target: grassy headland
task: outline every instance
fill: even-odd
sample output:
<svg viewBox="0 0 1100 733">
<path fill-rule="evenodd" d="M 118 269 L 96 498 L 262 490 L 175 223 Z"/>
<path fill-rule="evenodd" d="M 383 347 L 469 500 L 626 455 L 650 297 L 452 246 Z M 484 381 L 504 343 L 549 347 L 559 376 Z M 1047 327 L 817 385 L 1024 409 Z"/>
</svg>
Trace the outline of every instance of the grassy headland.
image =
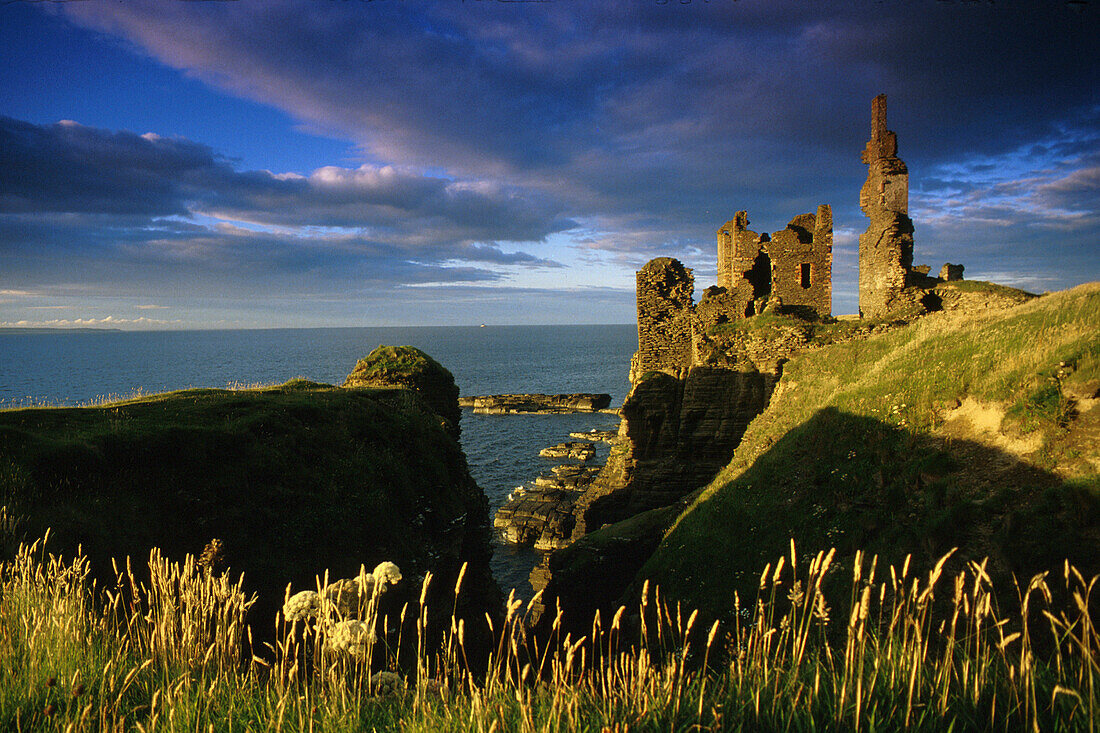
<svg viewBox="0 0 1100 733">
<path fill-rule="evenodd" d="M 1093 730 L 1100 721 L 1100 639 L 1094 621 L 1097 469 L 1081 433 L 1097 387 L 1100 286 L 1045 297 L 1000 315 L 935 317 L 864 340 L 846 340 L 791 359 L 767 411 L 754 420 L 730 466 L 684 512 L 654 552 L 628 604 L 569 637 L 556 622 L 541 641 L 516 631 L 523 605 L 509 601 L 503 619 L 457 618 L 439 634 L 426 633 L 436 579 L 420 595 L 408 569 L 395 595 L 408 600 L 396 625 L 379 619 L 375 597 L 347 612 L 324 579 L 281 576 L 297 589 L 317 588 L 318 604 L 282 608 L 270 646 L 249 646 L 241 628 L 250 603 L 236 576 L 207 572 L 193 557 L 171 564 L 154 551 L 145 580 L 126 570 L 94 589 L 85 559 L 60 560 L 30 546 L 0 567 L 0 728 L 20 730 L 531 731 L 615 730 Z M 232 426 L 251 456 L 273 440 L 293 457 L 278 466 L 293 474 L 292 462 L 329 444 L 296 440 L 318 400 L 351 400 L 364 421 L 385 420 L 385 400 L 419 400 L 411 391 L 341 390 L 307 383 L 250 393 L 187 392 L 80 410 L 78 439 L 61 439 L 50 429 L 51 409 L 0 412 L 3 445 L 24 445 L 7 459 L 6 487 L 22 512 L 44 497 L 74 535 L 84 514 L 65 515 L 66 499 L 112 510 L 105 478 L 89 493 L 46 480 L 54 463 L 98 477 L 105 463 L 122 466 L 120 444 L 152 442 L 161 461 L 187 463 L 172 453 L 235 456 L 219 439 L 200 437 L 211 425 Z M 387 424 L 354 430 L 354 444 L 368 446 L 405 481 L 422 470 Z M 194 411 L 194 419 L 162 436 L 155 410 Z M 466 642 L 489 628 L 495 643 L 487 658 L 468 655 Z M 271 400 L 266 419 L 251 421 L 236 399 Z M 667 520 L 653 513 L 626 522 L 631 532 L 646 535 Z M 138 507 L 143 483 L 130 471 L 113 471 Z M 326 528 L 317 523 L 294 536 L 294 543 L 316 541 Z M 445 596 L 466 587 L 444 575 Z M 437 418 L 420 410 L 421 419 L 446 436 Z M 329 427 L 313 437 L 331 437 L 346 429 Z M 334 489 L 311 499 L 338 502 Z M 380 412 L 353 401 L 381 400 Z M 338 522 L 347 500 L 324 520 Z M 614 525 L 590 536 L 614 538 Z"/>
<path fill-rule="evenodd" d="M 225 562 L 246 576 L 246 591 L 260 594 L 256 610 L 265 634 L 288 581 L 303 586 L 322 568 L 343 575 L 393 559 L 415 574 L 448 563 L 453 574 L 467 552 L 488 563 L 486 498 L 470 477 L 462 450 L 438 415 L 412 390 L 388 388 L 341 388 L 295 379 L 281 386 L 244 390 L 186 390 L 91 407 L 0 410 L 0 504 L 20 518 L 25 537 L 41 537 L 49 528 L 55 550 L 71 555 L 80 547 L 100 580 L 111 573 L 110 559 L 144 558 L 153 546 L 175 559 L 200 552 L 210 540 L 220 539 Z"/>
</svg>

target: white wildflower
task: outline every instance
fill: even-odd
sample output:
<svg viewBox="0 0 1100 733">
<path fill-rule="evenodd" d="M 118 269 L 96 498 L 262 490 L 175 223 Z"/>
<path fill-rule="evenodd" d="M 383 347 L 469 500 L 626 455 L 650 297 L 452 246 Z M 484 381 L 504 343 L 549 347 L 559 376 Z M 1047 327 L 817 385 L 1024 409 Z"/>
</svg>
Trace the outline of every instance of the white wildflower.
<svg viewBox="0 0 1100 733">
<path fill-rule="evenodd" d="M 371 575 L 361 575 L 357 578 L 338 580 L 329 584 L 325 590 L 325 597 L 333 606 L 341 616 L 358 616 L 366 607 L 373 592 L 375 581 Z"/>
<path fill-rule="evenodd" d="M 358 620 L 339 621 L 330 629 L 328 641 L 332 649 L 362 659 L 366 657 L 368 644 L 374 640 L 374 635 L 370 626 Z"/>
<path fill-rule="evenodd" d="M 402 575 L 397 565 L 389 561 L 385 561 L 376 566 L 373 571 L 372 575 L 376 583 L 383 585 L 387 584 L 395 584 L 402 580 Z"/>
<path fill-rule="evenodd" d="M 307 590 L 299 592 L 287 600 L 282 609 L 285 620 L 290 622 L 314 618 L 319 614 L 321 607 L 321 598 L 316 592 Z"/>
<path fill-rule="evenodd" d="M 370 680 L 371 688 L 375 690 L 377 694 L 384 695 L 396 693 L 403 683 L 401 678 L 395 673 L 388 671 L 380 671 L 372 676 Z"/>
</svg>

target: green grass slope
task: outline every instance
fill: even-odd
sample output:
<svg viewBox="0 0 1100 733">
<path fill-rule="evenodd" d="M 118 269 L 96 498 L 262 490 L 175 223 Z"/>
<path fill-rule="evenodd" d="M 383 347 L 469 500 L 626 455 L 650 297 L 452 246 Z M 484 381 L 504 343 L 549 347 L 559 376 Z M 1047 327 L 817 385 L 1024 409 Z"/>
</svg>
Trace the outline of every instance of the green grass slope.
<svg viewBox="0 0 1100 733">
<path fill-rule="evenodd" d="M 245 573 L 247 589 L 261 593 L 260 618 L 282 603 L 284 586 L 312 587 L 314 574 L 328 569 L 337 577 L 353 576 L 363 562 L 369 569 L 382 560 L 397 561 L 408 574 L 439 568 L 439 555 L 456 559 L 471 527 L 488 515 L 484 496 L 470 477 L 461 448 L 418 394 L 405 389 L 346 389 L 297 380 L 278 387 L 237 391 L 199 389 L 162 394 L 94 407 L 0 410 L 0 504 L 22 519 L 22 529 L 32 539 L 51 529 L 51 551 L 71 554 L 80 544 L 99 575 L 110 571 L 109 559 L 132 556 L 139 565 L 154 545 L 173 558 L 201 551 L 208 540 L 221 539 L 230 568 Z"/>
<path fill-rule="evenodd" d="M 643 578 L 659 584 L 666 596 L 716 613 L 729 612 L 736 590 L 742 599 L 754 597 L 761 569 L 787 552 L 792 537 L 803 556 L 831 547 L 850 557 L 858 548 L 898 563 L 910 552 L 919 567 L 958 545 L 957 561 L 989 556 L 993 573 L 1018 575 L 1059 567 L 1067 557 L 1086 573 L 1100 573 L 1100 443 L 1097 439 L 1100 415 L 1100 283 L 1042 297 L 1011 309 L 976 315 L 940 312 L 905 327 L 866 339 L 829 345 L 791 359 L 767 410 L 751 424 L 732 461 L 677 520 L 638 575 L 631 592 L 636 593 Z"/>
</svg>

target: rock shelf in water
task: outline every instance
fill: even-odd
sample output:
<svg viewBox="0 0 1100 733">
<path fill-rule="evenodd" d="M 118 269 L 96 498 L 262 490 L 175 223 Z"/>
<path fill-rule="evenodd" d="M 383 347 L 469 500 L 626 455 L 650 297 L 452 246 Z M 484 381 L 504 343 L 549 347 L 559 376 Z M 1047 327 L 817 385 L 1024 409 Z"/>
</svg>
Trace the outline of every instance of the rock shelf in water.
<svg viewBox="0 0 1100 733">
<path fill-rule="evenodd" d="M 611 443 L 618 437 L 618 430 L 601 430 L 593 429 L 589 431 L 577 431 L 569 433 L 569 437 L 576 439 L 597 442 L 595 441 Z"/>
<path fill-rule="evenodd" d="M 539 454 L 541 457 L 556 458 L 564 458 L 582 461 L 587 461 L 595 455 L 595 448 L 593 443 L 585 441 L 573 441 L 562 443 L 542 449 Z"/>
<path fill-rule="evenodd" d="M 609 394 L 580 393 L 576 394 L 511 394 L 459 397 L 459 406 L 473 408 L 475 414 L 563 413 L 580 412 L 597 412 L 609 407 L 611 399 Z"/>
</svg>

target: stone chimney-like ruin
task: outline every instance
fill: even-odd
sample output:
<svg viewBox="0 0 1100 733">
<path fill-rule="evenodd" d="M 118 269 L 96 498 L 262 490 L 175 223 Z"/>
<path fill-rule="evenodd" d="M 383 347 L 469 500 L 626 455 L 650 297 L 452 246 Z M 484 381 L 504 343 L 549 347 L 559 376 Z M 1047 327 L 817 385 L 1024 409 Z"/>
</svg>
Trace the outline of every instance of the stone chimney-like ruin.
<svg viewBox="0 0 1100 733">
<path fill-rule="evenodd" d="M 868 177 L 860 192 L 860 208 L 870 220 L 867 230 L 859 236 L 859 310 L 862 317 L 879 317 L 905 303 L 904 293 L 911 277 L 914 226 L 908 215 L 908 170 L 904 162 L 897 157 L 897 136 L 886 127 L 887 97 L 883 94 L 875 97 L 872 103 L 871 137 L 862 154 L 862 162 L 868 165 Z"/>
</svg>

